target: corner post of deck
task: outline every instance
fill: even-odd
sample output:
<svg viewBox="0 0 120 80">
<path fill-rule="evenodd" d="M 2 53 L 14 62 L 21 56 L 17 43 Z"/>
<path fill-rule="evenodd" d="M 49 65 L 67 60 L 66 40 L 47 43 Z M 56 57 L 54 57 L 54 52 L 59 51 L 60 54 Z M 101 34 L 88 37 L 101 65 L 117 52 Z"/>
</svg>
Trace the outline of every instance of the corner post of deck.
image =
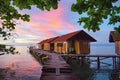
<svg viewBox="0 0 120 80">
<path fill-rule="evenodd" d="M 113 69 L 115 69 L 115 58 L 113 57 L 112 56 L 113 60 Z"/>
<path fill-rule="evenodd" d="M 81 65 L 84 66 L 85 58 L 85 56 L 81 56 Z"/>
<path fill-rule="evenodd" d="M 97 69 L 100 69 L 100 59 L 98 55 L 97 60 Z"/>
<path fill-rule="evenodd" d="M 115 58 L 115 68 L 116 70 L 117 61 L 116 60 L 116 56 Z"/>
<path fill-rule="evenodd" d="M 80 64 L 79 57 L 78 55 L 77 58 L 77 64 Z"/>
</svg>

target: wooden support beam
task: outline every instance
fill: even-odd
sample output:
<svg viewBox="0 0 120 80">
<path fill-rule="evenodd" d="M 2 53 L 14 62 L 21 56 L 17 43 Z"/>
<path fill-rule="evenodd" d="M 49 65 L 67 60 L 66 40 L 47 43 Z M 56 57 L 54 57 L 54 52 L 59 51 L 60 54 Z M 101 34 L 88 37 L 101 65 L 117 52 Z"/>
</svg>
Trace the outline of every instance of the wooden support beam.
<svg viewBox="0 0 120 80">
<path fill-rule="evenodd" d="M 81 63 L 79 61 L 79 55 L 77 58 L 77 64 Z"/>
<path fill-rule="evenodd" d="M 84 66 L 85 57 L 83 55 L 81 58 L 81 66 Z"/>
<path fill-rule="evenodd" d="M 59 76 L 60 74 L 60 68 L 56 68 L 56 75 Z"/>
<path fill-rule="evenodd" d="M 114 57 L 112 57 L 113 61 L 113 69 L 115 69 L 115 61 Z"/>
<path fill-rule="evenodd" d="M 116 68 L 116 63 L 117 65 L 116 60 L 116 56 L 115 59 L 115 70 Z"/>
<path fill-rule="evenodd" d="M 101 58 L 97 57 L 97 68 L 100 69 L 100 59 Z"/>
</svg>

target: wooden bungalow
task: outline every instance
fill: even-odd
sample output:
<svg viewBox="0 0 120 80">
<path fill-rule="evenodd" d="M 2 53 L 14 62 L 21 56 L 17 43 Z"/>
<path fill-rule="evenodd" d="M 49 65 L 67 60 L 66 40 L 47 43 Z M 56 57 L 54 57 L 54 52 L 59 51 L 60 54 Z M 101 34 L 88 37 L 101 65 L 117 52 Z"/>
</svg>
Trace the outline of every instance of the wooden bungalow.
<svg viewBox="0 0 120 80">
<path fill-rule="evenodd" d="M 39 43 L 38 44 L 38 48 L 44 50 L 49 50 L 54 51 L 54 43 L 50 43 L 55 39 L 59 37 L 55 37 L 53 38 L 47 39 L 42 41 Z"/>
<path fill-rule="evenodd" d="M 64 54 L 68 53 L 72 54 L 70 53 L 74 54 L 74 53 L 78 54 L 82 54 L 86 53 L 86 54 L 90 53 L 90 42 L 95 42 L 97 41 L 84 31 L 82 30 L 74 32 L 67 34 L 63 35 L 53 40 L 52 43 L 54 43 L 54 52 L 60 53 L 64 53 Z"/>
<path fill-rule="evenodd" d="M 115 34 L 114 32 L 116 31 L 111 31 L 109 37 L 109 42 L 114 42 L 115 44 L 115 52 L 120 55 L 120 34 Z"/>
</svg>

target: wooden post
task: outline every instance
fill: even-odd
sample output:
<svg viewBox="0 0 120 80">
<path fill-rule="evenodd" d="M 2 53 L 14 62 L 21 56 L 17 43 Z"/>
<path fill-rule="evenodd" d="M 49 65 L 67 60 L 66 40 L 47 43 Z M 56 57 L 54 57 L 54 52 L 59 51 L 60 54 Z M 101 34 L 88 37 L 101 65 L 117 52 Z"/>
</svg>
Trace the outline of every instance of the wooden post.
<svg viewBox="0 0 120 80">
<path fill-rule="evenodd" d="M 115 58 L 115 70 L 116 68 L 116 56 Z"/>
<path fill-rule="evenodd" d="M 115 62 L 114 64 L 115 60 L 114 62 L 114 57 L 112 57 L 113 59 L 113 70 L 115 67 Z"/>
<path fill-rule="evenodd" d="M 56 68 L 56 75 L 59 76 L 60 74 L 60 68 Z"/>
<path fill-rule="evenodd" d="M 85 60 L 85 56 L 81 56 L 81 66 L 84 66 Z"/>
<path fill-rule="evenodd" d="M 69 63 L 69 58 L 70 58 L 68 54 L 66 57 L 66 59 L 67 57 L 66 62 Z"/>
<path fill-rule="evenodd" d="M 98 56 L 97 59 L 97 68 L 100 69 L 100 60 Z"/>
<path fill-rule="evenodd" d="M 79 65 L 79 56 L 75 58 L 77 58 L 77 62 Z"/>
</svg>

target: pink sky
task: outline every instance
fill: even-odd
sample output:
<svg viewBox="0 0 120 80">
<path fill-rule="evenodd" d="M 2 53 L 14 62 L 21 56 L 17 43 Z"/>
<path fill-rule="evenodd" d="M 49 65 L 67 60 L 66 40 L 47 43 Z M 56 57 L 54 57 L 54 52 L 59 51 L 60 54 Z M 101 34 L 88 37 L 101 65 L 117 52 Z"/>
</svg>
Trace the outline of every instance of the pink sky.
<svg viewBox="0 0 120 80">
<path fill-rule="evenodd" d="M 62 3 L 60 4 L 59 5 L 58 9 L 49 11 L 41 11 L 34 7 L 33 7 L 29 14 L 30 14 L 31 18 L 30 17 L 30 22 L 26 22 L 20 21 L 16 28 L 16 33 L 19 35 L 23 35 L 23 34 L 27 35 L 31 35 L 35 37 L 37 37 L 35 38 L 39 40 L 37 41 L 40 41 L 44 39 L 52 37 L 61 35 L 62 34 L 75 31 L 76 29 L 75 25 L 69 21 L 65 19 L 65 15 L 67 15 L 67 7 L 68 9 L 67 5 L 65 6 L 64 7 Z M 33 9 L 35 12 L 36 13 L 32 12 L 31 12 Z M 20 39 L 17 39 L 17 43 L 18 41 Z M 25 11 L 21 12 L 24 13 L 25 13 Z M 21 36 L 20 40 L 21 42 L 21 38 L 22 38 Z M 32 37 L 31 38 L 32 40 Z"/>
<path fill-rule="evenodd" d="M 110 30 L 113 30 L 113 26 L 108 26 L 107 23 L 105 23 L 102 25 L 101 26 L 101 31 L 99 31 L 95 33 L 91 32 L 91 31 L 89 32 L 85 29 L 83 29 L 83 26 L 78 24 L 77 22 L 80 17 L 81 16 L 77 14 L 79 13 L 71 12 L 71 7 L 72 3 L 76 1 L 77 0 L 62 0 L 59 2 L 59 6 L 58 9 L 49 11 L 42 11 L 38 9 L 34 6 L 33 6 L 31 10 L 27 10 L 19 11 L 24 14 L 29 14 L 30 16 L 30 22 L 25 22 L 21 21 L 17 22 L 20 24 L 17 24 L 15 32 L 19 35 L 16 39 L 15 42 L 22 43 L 22 42 L 26 42 L 30 43 L 32 42 L 37 43 L 41 41 L 42 40 L 56 36 L 57 36 L 68 33 L 79 30 L 81 30 L 81 29 L 86 31 L 87 32 L 101 43 L 103 42 L 107 42 L 108 41 L 109 33 Z M 98 34 L 101 34 L 104 33 L 104 35 L 99 35 L 98 37 Z M 106 20 L 105 22 L 107 22 Z"/>
</svg>

